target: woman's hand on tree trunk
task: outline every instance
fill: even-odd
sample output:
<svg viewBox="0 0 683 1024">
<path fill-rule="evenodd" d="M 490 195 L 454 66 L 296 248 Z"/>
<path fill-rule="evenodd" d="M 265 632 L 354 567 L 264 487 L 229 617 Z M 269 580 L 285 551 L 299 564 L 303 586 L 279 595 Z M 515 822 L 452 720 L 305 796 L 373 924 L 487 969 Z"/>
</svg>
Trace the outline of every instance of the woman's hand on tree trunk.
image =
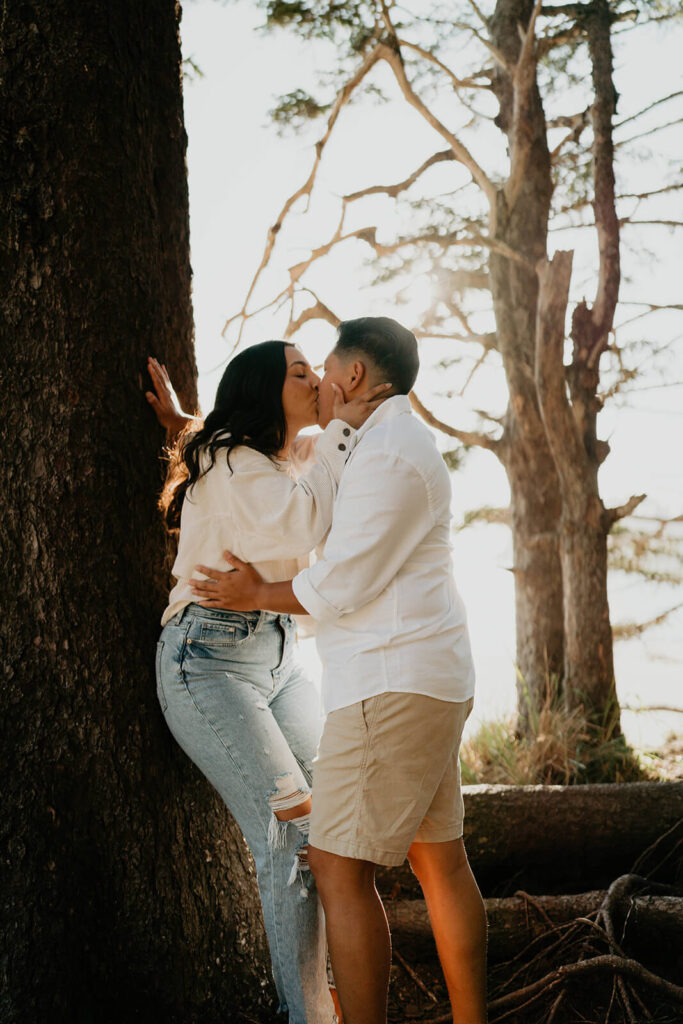
<svg viewBox="0 0 683 1024">
<path fill-rule="evenodd" d="M 148 361 L 148 369 L 154 390 L 145 393 L 145 397 L 153 409 L 159 422 L 171 436 L 176 436 L 182 429 L 195 418 L 184 413 L 179 409 L 176 397 L 166 367 L 153 357 L 149 356 Z"/>
</svg>

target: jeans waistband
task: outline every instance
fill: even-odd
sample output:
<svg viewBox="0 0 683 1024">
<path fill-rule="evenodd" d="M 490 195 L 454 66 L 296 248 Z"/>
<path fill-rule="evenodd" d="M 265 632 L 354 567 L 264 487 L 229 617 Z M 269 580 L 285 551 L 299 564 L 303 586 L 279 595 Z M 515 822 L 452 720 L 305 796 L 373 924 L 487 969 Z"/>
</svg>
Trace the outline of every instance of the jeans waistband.
<svg viewBox="0 0 683 1024">
<path fill-rule="evenodd" d="M 169 620 L 168 624 L 179 625 L 188 618 L 196 618 L 208 621 L 223 621 L 232 617 L 239 617 L 248 622 L 253 632 L 258 632 L 265 626 L 279 622 L 286 624 L 290 622 L 292 617 L 288 614 L 284 614 L 261 610 L 247 611 L 237 611 L 215 608 L 206 608 L 196 603 L 189 603 Z"/>
</svg>

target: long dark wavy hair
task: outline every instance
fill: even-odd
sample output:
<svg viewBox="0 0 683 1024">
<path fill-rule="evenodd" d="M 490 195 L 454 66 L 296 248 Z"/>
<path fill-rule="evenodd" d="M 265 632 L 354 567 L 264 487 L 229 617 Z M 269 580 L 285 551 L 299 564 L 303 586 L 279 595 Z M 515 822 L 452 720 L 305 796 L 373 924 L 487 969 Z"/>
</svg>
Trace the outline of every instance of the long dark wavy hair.
<svg viewBox="0 0 683 1024">
<path fill-rule="evenodd" d="M 182 505 L 189 489 L 215 465 L 218 453 L 224 449 L 230 470 L 230 454 L 237 446 L 246 446 L 274 459 L 285 443 L 287 427 L 282 402 L 282 392 L 287 370 L 285 350 L 291 343 L 278 340 L 269 340 L 245 349 L 230 361 L 218 386 L 214 407 L 199 430 L 182 432 L 169 454 L 169 474 L 159 502 L 169 528 L 179 529 Z"/>
</svg>

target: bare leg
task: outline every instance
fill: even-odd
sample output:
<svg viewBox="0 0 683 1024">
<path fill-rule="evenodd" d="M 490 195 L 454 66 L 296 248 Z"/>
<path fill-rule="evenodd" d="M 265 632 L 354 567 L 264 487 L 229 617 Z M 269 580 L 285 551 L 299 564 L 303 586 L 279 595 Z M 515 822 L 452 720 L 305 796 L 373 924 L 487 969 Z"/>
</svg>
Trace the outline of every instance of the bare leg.
<svg viewBox="0 0 683 1024">
<path fill-rule="evenodd" d="M 466 856 L 463 839 L 440 843 L 413 843 L 408 855 L 411 866 L 422 886 L 435 940 L 451 1003 L 454 1024 L 486 1024 L 486 919 L 483 901 Z"/>
<path fill-rule="evenodd" d="M 345 1024 L 386 1024 L 390 957 L 390 939 L 386 916 L 374 883 L 375 864 L 325 852 L 309 845 L 309 862 L 325 912 L 328 943 L 334 975 Z"/>
</svg>

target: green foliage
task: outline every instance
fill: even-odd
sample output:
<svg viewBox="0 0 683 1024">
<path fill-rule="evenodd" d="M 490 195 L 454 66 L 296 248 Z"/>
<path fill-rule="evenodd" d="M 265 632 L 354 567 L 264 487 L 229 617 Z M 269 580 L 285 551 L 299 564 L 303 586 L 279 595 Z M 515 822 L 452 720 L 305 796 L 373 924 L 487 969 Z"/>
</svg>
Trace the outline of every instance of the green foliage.
<svg viewBox="0 0 683 1024">
<path fill-rule="evenodd" d="M 269 111 L 269 116 L 276 125 L 280 135 L 284 134 L 288 130 L 295 134 L 313 120 L 319 117 L 330 109 L 331 104 L 321 104 L 304 89 L 296 89 L 291 92 L 279 97 L 276 106 Z"/>
<path fill-rule="evenodd" d="M 204 73 L 193 57 L 188 57 L 182 60 L 182 72 L 183 78 L 191 82 L 204 78 Z"/>
<path fill-rule="evenodd" d="M 335 39 L 340 31 L 345 34 L 351 47 L 358 51 L 371 33 L 375 20 L 369 16 L 373 6 L 362 0 L 342 0 L 336 3 L 322 0 L 262 0 L 258 6 L 266 12 L 266 28 L 285 28 L 293 31 L 305 39 L 317 38 L 326 39 Z"/>
<path fill-rule="evenodd" d="M 470 449 L 464 445 L 456 449 L 442 452 L 442 457 L 447 467 L 451 471 L 456 471 L 462 468 L 467 452 Z"/>
</svg>

